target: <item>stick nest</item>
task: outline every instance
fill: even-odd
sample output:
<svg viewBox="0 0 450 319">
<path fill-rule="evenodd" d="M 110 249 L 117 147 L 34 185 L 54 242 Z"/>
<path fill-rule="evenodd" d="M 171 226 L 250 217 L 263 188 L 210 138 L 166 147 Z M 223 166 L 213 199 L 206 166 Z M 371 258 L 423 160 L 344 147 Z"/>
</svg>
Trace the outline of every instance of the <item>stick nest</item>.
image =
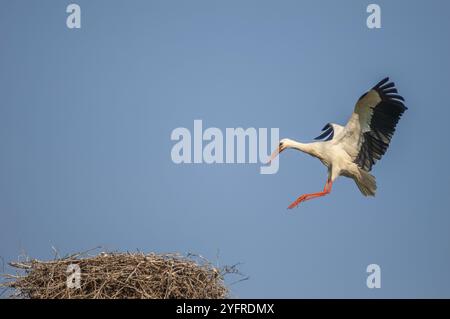
<svg viewBox="0 0 450 319">
<path fill-rule="evenodd" d="M 12 288 L 15 292 L 14 297 L 36 299 L 151 299 L 215 299 L 228 297 L 228 290 L 224 283 L 224 273 L 236 272 L 233 268 L 218 269 L 202 257 L 193 255 L 183 256 L 176 254 L 144 254 L 139 252 L 133 253 L 101 253 L 95 256 L 85 256 L 81 254 L 76 254 L 63 258 L 47 261 L 32 260 L 24 262 L 10 263 L 11 266 L 19 270 L 19 275 L 5 275 L 6 281 L 2 286 Z M 74 273 L 70 271 L 70 265 L 78 265 L 80 272 L 79 288 L 74 287 L 77 283 Z"/>
</svg>

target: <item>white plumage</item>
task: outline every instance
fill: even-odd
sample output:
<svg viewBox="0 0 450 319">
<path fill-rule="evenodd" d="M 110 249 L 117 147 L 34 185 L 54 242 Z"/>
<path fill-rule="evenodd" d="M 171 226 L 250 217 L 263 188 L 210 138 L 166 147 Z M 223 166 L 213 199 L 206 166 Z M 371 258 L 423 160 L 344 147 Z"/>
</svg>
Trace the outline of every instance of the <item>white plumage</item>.
<svg viewBox="0 0 450 319">
<path fill-rule="evenodd" d="M 289 148 L 293 148 L 318 158 L 328 169 L 328 178 L 324 190 L 320 192 L 302 195 L 288 207 L 292 208 L 304 201 L 329 194 L 334 180 L 341 175 L 353 179 L 364 196 L 374 196 L 376 191 L 376 184 L 375 177 L 369 173 L 374 165 L 385 153 L 389 145 L 399 119 L 406 109 L 403 97 L 399 95 L 393 82 L 389 82 L 389 78 L 385 78 L 359 99 L 349 120 L 345 126 L 328 122 L 322 130 L 322 134 L 316 138 L 319 142 L 307 143 L 302 143 L 289 139 L 282 139 L 277 150 L 271 155 L 271 160 L 284 150 Z"/>
</svg>

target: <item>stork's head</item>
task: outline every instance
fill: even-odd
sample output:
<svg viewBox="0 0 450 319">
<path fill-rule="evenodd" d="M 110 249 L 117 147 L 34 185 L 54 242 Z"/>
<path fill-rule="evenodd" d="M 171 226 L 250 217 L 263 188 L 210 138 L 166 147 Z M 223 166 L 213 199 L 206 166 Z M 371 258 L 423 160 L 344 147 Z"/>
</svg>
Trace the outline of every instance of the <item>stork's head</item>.
<svg viewBox="0 0 450 319">
<path fill-rule="evenodd" d="M 274 150 L 268 162 L 269 163 L 277 156 L 283 151 L 291 146 L 291 142 L 293 142 L 289 139 L 286 138 L 281 140 L 280 141 L 277 149 Z"/>
</svg>

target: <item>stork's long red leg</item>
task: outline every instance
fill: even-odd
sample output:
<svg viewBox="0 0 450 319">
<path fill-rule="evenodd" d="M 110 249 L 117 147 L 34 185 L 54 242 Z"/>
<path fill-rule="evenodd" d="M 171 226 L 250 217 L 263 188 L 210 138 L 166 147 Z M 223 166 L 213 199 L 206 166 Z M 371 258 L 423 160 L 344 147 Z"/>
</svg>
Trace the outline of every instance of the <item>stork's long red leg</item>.
<svg viewBox="0 0 450 319">
<path fill-rule="evenodd" d="M 290 205 L 289 206 L 288 208 L 291 209 L 297 206 L 302 202 L 307 200 L 319 197 L 324 196 L 330 193 L 332 188 L 332 182 L 331 180 L 327 180 L 327 183 L 326 183 L 323 191 L 321 192 L 306 194 L 302 195 Z"/>
</svg>

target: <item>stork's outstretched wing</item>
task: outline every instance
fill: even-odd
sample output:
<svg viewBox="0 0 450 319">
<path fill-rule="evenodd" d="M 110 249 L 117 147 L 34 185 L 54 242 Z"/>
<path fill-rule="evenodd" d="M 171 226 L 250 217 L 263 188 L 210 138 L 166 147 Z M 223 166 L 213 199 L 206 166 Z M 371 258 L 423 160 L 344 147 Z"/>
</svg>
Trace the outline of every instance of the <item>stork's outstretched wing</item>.
<svg viewBox="0 0 450 319">
<path fill-rule="evenodd" d="M 404 98 L 396 93 L 398 93 L 393 82 L 389 82 L 389 78 L 385 78 L 360 98 L 356 104 L 353 114 L 345 127 L 344 135 L 340 141 L 347 152 L 358 166 L 366 171 L 370 171 L 372 167 L 385 153 L 388 147 L 398 122 L 401 116 L 407 108 L 404 104 Z"/>
</svg>

